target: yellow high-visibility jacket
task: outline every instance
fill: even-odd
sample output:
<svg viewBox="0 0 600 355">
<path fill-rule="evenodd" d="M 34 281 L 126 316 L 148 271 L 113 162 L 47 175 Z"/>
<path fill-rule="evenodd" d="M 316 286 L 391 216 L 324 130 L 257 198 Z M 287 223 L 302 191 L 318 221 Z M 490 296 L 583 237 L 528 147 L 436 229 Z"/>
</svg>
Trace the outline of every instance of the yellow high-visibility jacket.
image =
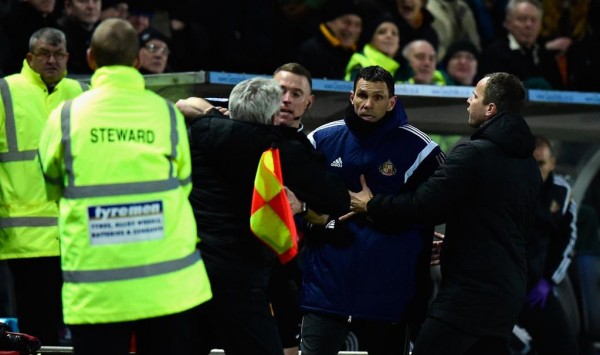
<svg viewBox="0 0 600 355">
<path fill-rule="evenodd" d="M 39 75 L 24 61 L 21 72 L 0 80 L 0 260 L 5 259 L 58 256 L 59 252 L 57 220 L 58 208 L 56 201 L 49 201 L 46 194 L 44 179 L 37 156 L 37 149 L 41 133 L 51 111 L 63 101 L 76 97 L 88 86 L 72 79 L 63 78 L 50 93 Z"/>
<path fill-rule="evenodd" d="M 172 104 L 144 87 L 144 78 L 134 67 L 109 66 L 97 69 L 91 79 L 92 89 L 53 111 L 41 138 L 39 155 L 51 195 L 60 198 L 59 222 L 63 287 L 63 311 L 65 324 L 92 324 L 129 321 L 178 313 L 196 306 L 213 297 L 202 259 L 196 247 L 197 233 L 195 221 L 188 197 L 191 190 L 191 168 L 190 151 L 183 116 Z"/>
</svg>

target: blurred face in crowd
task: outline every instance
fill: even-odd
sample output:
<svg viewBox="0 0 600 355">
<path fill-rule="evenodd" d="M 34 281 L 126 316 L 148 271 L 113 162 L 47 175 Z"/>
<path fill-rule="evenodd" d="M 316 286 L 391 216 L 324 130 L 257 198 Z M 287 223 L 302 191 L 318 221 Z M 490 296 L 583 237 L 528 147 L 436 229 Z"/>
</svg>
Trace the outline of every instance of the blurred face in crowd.
<svg viewBox="0 0 600 355">
<path fill-rule="evenodd" d="M 140 13 L 136 13 L 134 14 L 129 14 L 127 18 L 138 34 L 142 32 L 150 26 L 150 16 L 147 14 Z"/>
<path fill-rule="evenodd" d="M 35 10 L 43 14 L 47 15 L 53 12 L 55 7 L 55 0 L 25 0 L 35 8 Z"/>
<path fill-rule="evenodd" d="M 300 118 L 313 103 L 314 97 L 311 93 L 310 85 L 306 77 L 287 71 L 279 71 L 274 75 L 274 79 L 278 81 L 283 91 L 282 101 L 280 105 L 280 109 L 274 120 L 274 125 L 284 125 L 296 128 L 300 127 Z"/>
<path fill-rule="evenodd" d="M 67 53 L 65 44 L 57 45 L 50 44 L 45 41 L 40 39 L 35 44 L 32 49 L 32 51 L 27 54 L 26 59 L 30 67 L 41 76 L 42 80 L 47 84 L 56 84 L 66 76 L 66 70 L 69 54 Z"/>
<path fill-rule="evenodd" d="M 331 21 L 327 21 L 327 25 L 332 32 L 335 37 L 341 42 L 341 47 L 351 47 L 356 44 L 358 40 L 362 30 L 362 19 L 358 15 L 352 14 L 345 14 L 347 15 L 340 16 Z"/>
<path fill-rule="evenodd" d="M 535 148 L 533 155 L 538 164 L 543 180 L 546 181 L 549 175 L 555 168 L 556 164 L 555 157 L 553 156 L 549 147 L 545 145 L 540 145 Z"/>
<path fill-rule="evenodd" d="M 374 123 L 382 119 L 388 111 L 390 111 L 394 108 L 396 101 L 396 95 L 390 98 L 388 88 L 385 82 L 379 81 L 367 81 L 361 78 L 358 81 L 354 90 L 350 95 L 350 99 L 354 107 L 355 112 L 363 121 Z"/>
<path fill-rule="evenodd" d="M 492 111 L 494 105 L 489 103 L 484 105 L 484 95 L 487 82 L 489 78 L 485 77 L 479 81 L 467 101 L 468 105 L 469 105 L 467 109 L 469 115 L 468 118 L 468 124 L 472 127 L 477 128 L 481 126 L 484 122 L 488 120 L 495 111 Z"/>
<path fill-rule="evenodd" d="M 448 61 L 446 71 L 455 81 L 462 85 L 472 85 L 475 76 L 477 72 L 478 64 L 476 57 L 472 53 L 468 51 L 457 51 Z"/>
<path fill-rule="evenodd" d="M 140 67 L 145 69 L 151 73 L 159 74 L 164 72 L 167 64 L 168 58 L 170 51 L 168 45 L 164 41 L 157 39 L 150 39 L 144 46 L 140 48 Z"/>
<path fill-rule="evenodd" d="M 432 82 L 436 64 L 436 52 L 429 42 L 421 40 L 417 40 L 410 44 L 407 53 L 407 59 L 410 66 L 413 70 L 415 83 L 420 84 L 429 84 Z"/>
<path fill-rule="evenodd" d="M 110 18 L 114 18 L 127 19 L 128 13 L 128 4 L 125 2 L 120 2 L 113 5 L 115 6 L 110 6 L 101 11 L 101 20 L 107 19 Z"/>
<path fill-rule="evenodd" d="M 100 19 L 101 7 L 101 0 L 68 0 L 64 3 L 66 12 L 69 16 L 74 18 L 83 24 L 89 27 L 93 26 Z"/>
<path fill-rule="evenodd" d="M 404 18 L 408 23 L 416 27 L 417 19 L 419 18 L 421 10 L 423 6 L 423 0 L 396 0 L 397 9 L 400 16 Z"/>
<path fill-rule="evenodd" d="M 507 12 L 506 19 L 504 24 L 507 29 L 515 38 L 518 43 L 522 46 L 528 48 L 535 44 L 541 29 L 541 11 L 532 4 L 525 2 L 521 2 L 516 5 L 511 12 Z"/>
<path fill-rule="evenodd" d="M 385 21 L 381 23 L 377 28 L 375 32 L 371 41 L 371 45 L 388 56 L 390 57 L 394 57 L 399 49 L 400 41 L 399 32 L 398 27 L 394 23 Z"/>
</svg>

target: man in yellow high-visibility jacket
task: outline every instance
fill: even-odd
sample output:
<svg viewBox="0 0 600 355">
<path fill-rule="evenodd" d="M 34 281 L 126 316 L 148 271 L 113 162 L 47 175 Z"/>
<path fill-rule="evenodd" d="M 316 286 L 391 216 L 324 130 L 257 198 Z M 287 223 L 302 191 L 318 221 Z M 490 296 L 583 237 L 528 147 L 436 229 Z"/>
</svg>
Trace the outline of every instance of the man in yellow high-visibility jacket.
<svg viewBox="0 0 600 355">
<path fill-rule="evenodd" d="M 37 157 L 37 150 L 42 129 L 50 112 L 64 100 L 73 98 L 86 89 L 87 85 L 65 77 L 68 57 L 65 35 L 59 30 L 52 28 L 41 28 L 30 37 L 29 50 L 20 73 L 12 75 L 0 80 L 0 260 L 6 260 L 13 276 L 17 313 L 20 331 L 39 337 L 44 345 L 59 345 L 59 329 L 62 323 L 60 296 L 61 284 L 57 219 L 58 207 L 55 201 L 49 201 L 46 194 L 44 178 Z"/>
<path fill-rule="evenodd" d="M 193 330 L 198 306 L 213 296 L 202 259 L 196 247 L 197 235 L 193 212 L 187 197 L 191 190 L 191 166 L 190 151 L 183 116 L 172 104 L 145 88 L 144 79 L 136 68 L 138 64 L 138 39 L 134 29 L 126 20 L 109 19 L 102 22 L 94 32 L 88 54 L 88 62 L 95 71 L 91 79 L 92 89 L 73 100 L 66 102 L 53 111 L 42 134 L 39 151 L 42 168 L 47 180 L 49 194 L 60 200 L 59 222 L 62 272 L 64 282 L 62 295 L 64 319 L 72 334 L 74 354 L 128 354 L 129 340 L 134 332 L 138 354 L 191 354 L 198 335 Z"/>
</svg>

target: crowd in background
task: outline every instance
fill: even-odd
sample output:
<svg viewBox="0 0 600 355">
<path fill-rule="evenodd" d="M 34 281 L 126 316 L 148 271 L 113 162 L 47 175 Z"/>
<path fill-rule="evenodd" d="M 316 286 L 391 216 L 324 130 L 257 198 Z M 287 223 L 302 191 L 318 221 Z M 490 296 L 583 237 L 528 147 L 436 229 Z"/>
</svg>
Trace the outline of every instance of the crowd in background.
<svg viewBox="0 0 600 355">
<path fill-rule="evenodd" d="M 352 57 L 356 54 L 388 62 L 397 69 L 397 82 L 449 85 L 472 85 L 487 72 L 506 71 L 518 75 L 528 88 L 586 91 L 600 91 L 600 38 L 597 18 L 600 0 L 537 0 L 517 1 L 518 11 L 511 17 L 506 15 L 507 0 L 263 0 L 180 1 L 100 0 L 1 0 L 0 5 L 0 77 L 19 72 L 27 49 L 29 36 L 37 29 L 47 26 L 60 28 L 66 33 L 69 55 L 68 71 L 70 76 L 92 74 L 84 56 L 93 30 L 104 18 L 119 17 L 130 20 L 140 37 L 143 73 L 181 72 L 198 70 L 266 74 L 283 62 L 298 62 L 307 67 L 315 77 L 348 81 L 359 67 L 349 67 L 361 58 Z M 323 37 L 341 53 L 344 71 L 329 75 L 324 69 L 332 65 L 330 57 L 316 55 L 309 49 Z M 453 55 L 458 66 L 464 65 L 464 74 L 449 74 Z M 516 50 L 523 59 L 511 64 L 505 55 Z M 423 80 L 418 77 L 421 71 L 432 78 Z M 386 43 L 378 47 L 377 36 Z"/>
</svg>

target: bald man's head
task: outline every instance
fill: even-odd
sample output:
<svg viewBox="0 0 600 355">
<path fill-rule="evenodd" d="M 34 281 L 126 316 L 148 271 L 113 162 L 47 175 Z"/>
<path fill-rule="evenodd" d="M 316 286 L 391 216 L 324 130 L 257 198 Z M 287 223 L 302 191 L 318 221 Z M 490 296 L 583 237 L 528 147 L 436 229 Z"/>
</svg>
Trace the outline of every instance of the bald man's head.
<svg viewBox="0 0 600 355">
<path fill-rule="evenodd" d="M 135 30 L 129 22 L 121 19 L 111 18 L 101 22 L 94 32 L 91 42 L 89 58 L 88 59 L 90 66 L 94 69 L 105 66 L 116 65 L 133 66 L 137 66 L 137 59 L 139 50 L 139 46 L 137 34 Z"/>
</svg>

